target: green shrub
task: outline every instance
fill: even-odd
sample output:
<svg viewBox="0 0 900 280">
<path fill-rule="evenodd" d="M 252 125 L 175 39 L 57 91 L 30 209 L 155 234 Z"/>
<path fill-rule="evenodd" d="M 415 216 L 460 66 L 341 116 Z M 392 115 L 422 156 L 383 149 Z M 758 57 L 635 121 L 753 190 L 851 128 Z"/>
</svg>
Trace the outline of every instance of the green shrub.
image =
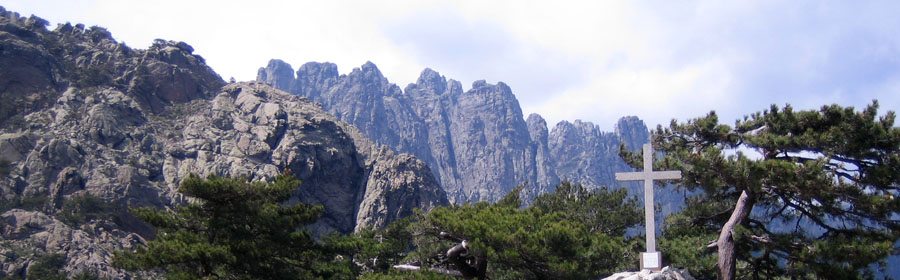
<svg viewBox="0 0 900 280">
<path fill-rule="evenodd" d="M 9 175 L 11 166 L 10 167 L 10 162 L 6 161 L 7 160 L 0 159 L 0 177 L 5 177 Z"/>
<path fill-rule="evenodd" d="M 80 71 L 75 73 L 76 81 L 77 85 L 81 87 L 86 87 L 99 86 L 109 84 L 113 80 L 112 75 L 112 71 L 102 66 L 96 65 L 92 65 Z"/>
<path fill-rule="evenodd" d="M 27 273 L 25 279 L 28 280 L 34 279 L 47 280 L 62 280 L 66 279 L 87 280 L 97 280 L 102 279 L 96 273 L 85 271 L 69 276 L 65 273 L 64 269 L 67 262 L 67 257 L 62 254 L 46 254 L 37 257 L 32 264 L 28 266 Z M 23 279 L 19 277 L 0 277 L 0 279 L 6 279 L 10 280 L 15 279 Z"/>
<path fill-rule="evenodd" d="M 491 279 L 593 279 L 619 271 L 636 268 L 634 239 L 625 239 L 625 230 L 640 223 L 640 213 L 636 200 L 628 197 L 625 191 L 608 191 L 605 187 L 591 192 L 578 184 L 562 183 L 555 192 L 538 196 L 530 206 L 523 208 L 519 196 L 522 186 L 516 188 L 496 203 L 481 202 L 447 207 L 439 207 L 426 214 L 419 211 L 417 221 L 409 226 L 416 248 L 405 261 L 419 263 L 424 267 L 442 268 L 453 261 L 448 261 L 448 249 L 459 244 L 459 240 L 465 240 L 469 246 L 468 253 L 470 261 L 478 262 L 478 258 L 483 258 L 487 261 L 486 276 Z M 448 269 L 458 269 L 456 263 Z"/>
<path fill-rule="evenodd" d="M 429 271 L 418 271 L 414 272 L 410 271 L 404 271 L 390 270 L 390 271 L 375 273 L 366 273 L 360 276 L 358 279 L 363 280 L 384 280 L 405 279 L 428 280 L 450 280 L 461 279 L 453 276 L 444 275 Z"/>
<path fill-rule="evenodd" d="M 67 260 L 66 256 L 59 254 L 46 254 L 38 257 L 28 268 L 26 279 L 31 279 L 54 280 L 58 279 L 62 280 L 66 279 L 66 275 L 61 271 L 64 267 Z"/>
<path fill-rule="evenodd" d="M 336 257 L 338 252 L 315 240 L 308 230 L 302 230 L 303 226 L 314 223 L 322 212 L 323 207 L 302 203 L 286 206 L 284 202 L 293 196 L 300 182 L 292 176 L 279 176 L 274 182 L 251 182 L 244 178 L 235 179 L 214 177 L 202 179 L 192 175 L 183 180 L 178 192 L 195 199 L 195 203 L 180 206 L 170 211 L 147 208 L 131 209 L 135 216 L 154 226 L 158 233 L 155 239 L 133 250 L 116 251 L 112 264 L 116 267 L 134 271 L 145 270 L 164 272 L 167 279 L 343 279 L 353 278 L 350 260 Z"/>
<path fill-rule="evenodd" d="M 78 227 L 91 221 L 98 220 L 109 220 L 117 224 L 121 223 L 121 209 L 110 203 L 92 195 L 84 195 L 72 197 L 64 201 L 62 209 L 56 215 L 57 219 L 70 226 Z"/>
</svg>

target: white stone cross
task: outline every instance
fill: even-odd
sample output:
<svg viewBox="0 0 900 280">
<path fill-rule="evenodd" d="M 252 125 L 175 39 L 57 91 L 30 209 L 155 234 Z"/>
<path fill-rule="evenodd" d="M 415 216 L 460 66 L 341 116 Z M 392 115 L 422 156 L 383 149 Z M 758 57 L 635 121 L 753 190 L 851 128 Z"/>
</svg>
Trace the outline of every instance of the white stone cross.
<svg viewBox="0 0 900 280">
<path fill-rule="evenodd" d="M 644 181 L 645 231 L 646 229 L 646 246 L 647 252 L 642 254 L 641 269 L 660 269 L 661 256 L 656 251 L 655 228 L 655 218 L 653 184 L 653 180 L 664 180 L 681 179 L 681 171 L 652 171 L 653 152 L 651 144 L 643 144 L 643 170 L 640 172 L 631 172 L 615 173 L 616 181 Z"/>
</svg>

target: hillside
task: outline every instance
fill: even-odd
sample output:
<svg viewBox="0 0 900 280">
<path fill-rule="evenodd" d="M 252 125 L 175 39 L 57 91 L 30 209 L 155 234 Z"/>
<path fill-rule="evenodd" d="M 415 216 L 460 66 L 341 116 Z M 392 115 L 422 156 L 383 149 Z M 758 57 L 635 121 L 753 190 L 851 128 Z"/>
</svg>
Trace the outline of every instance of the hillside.
<svg viewBox="0 0 900 280">
<path fill-rule="evenodd" d="M 334 231 L 347 233 L 361 227 L 380 226 L 412 213 L 413 208 L 429 209 L 449 202 L 425 163 L 409 155 L 396 153 L 365 138 L 357 129 L 334 118 L 311 102 L 258 83 L 226 84 L 187 43 L 158 40 L 147 50 L 133 49 L 117 41 L 104 28 L 65 24 L 48 31 L 46 21 L 34 16 L 26 18 L 0 8 L 0 87 L 3 96 L 0 111 L 0 158 L 9 165 L 0 180 L 0 276 L 24 275 L 27 268 L 43 256 L 62 254 L 65 272 L 89 271 L 104 277 L 129 278 L 128 274 L 108 266 L 112 251 L 135 246 L 152 237 L 153 231 L 125 212 L 126 207 L 149 206 L 165 209 L 186 202 L 175 190 L 186 175 L 245 176 L 252 180 L 268 180 L 288 169 L 304 182 L 293 200 L 325 205 L 324 215 L 311 229 L 318 234 Z M 100 215 L 87 215 L 71 205 L 83 205 L 106 210 Z"/>
</svg>

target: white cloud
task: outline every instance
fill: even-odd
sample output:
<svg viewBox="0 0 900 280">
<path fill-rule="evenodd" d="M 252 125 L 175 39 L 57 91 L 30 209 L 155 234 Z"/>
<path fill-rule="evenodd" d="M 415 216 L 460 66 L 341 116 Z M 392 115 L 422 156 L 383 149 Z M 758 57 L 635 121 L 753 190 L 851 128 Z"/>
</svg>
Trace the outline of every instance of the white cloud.
<svg viewBox="0 0 900 280">
<path fill-rule="evenodd" d="M 566 91 L 550 102 L 531 107 L 527 107 L 527 111 L 541 112 L 547 115 L 549 122 L 578 119 L 587 120 L 608 120 L 609 122 L 596 124 L 611 131 L 616 119 L 639 112 L 650 128 L 658 124 L 667 124 L 674 117 L 682 121 L 698 116 L 713 109 L 731 105 L 732 101 L 726 93 L 730 90 L 733 78 L 722 61 L 712 60 L 687 66 L 673 72 L 659 68 L 618 69 L 607 72 L 597 72 L 588 84 L 583 87 Z M 701 112 L 695 114 L 683 112 Z"/>
</svg>

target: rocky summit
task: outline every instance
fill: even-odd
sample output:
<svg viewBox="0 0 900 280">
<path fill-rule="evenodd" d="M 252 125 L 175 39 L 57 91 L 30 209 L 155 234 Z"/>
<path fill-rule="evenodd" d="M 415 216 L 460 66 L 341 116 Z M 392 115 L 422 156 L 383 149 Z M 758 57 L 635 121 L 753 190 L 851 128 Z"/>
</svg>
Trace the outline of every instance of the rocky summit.
<svg viewBox="0 0 900 280">
<path fill-rule="evenodd" d="M 643 122 L 635 117 L 627 117 L 618 121 L 615 132 L 605 132 L 590 122 L 560 122 L 550 132 L 544 119 L 535 113 L 525 118 L 511 87 L 503 83 L 492 84 L 476 80 L 466 92 L 460 82 L 445 77 L 430 69 L 425 69 L 415 83 L 410 84 L 403 90 L 388 81 L 373 63 L 369 62 L 345 75 L 339 74 L 336 64 L 309 62 L 294 71 L 291 65 L 275 58 L 258 71 L 257 80 L 322 104 L 325 109 L 341 120 L 355 125 L 364 134 L 377 143 L 389 146 L 399 152 L 411 153 L 427 163 L 453 202 L 489 200 L 494 202 L 517 185 L 527 182 L 533 194 L 551 191 L 562 179 L 593 186 L 619 186 L 614 180 L 614 172 L 632 170 L 617 155 L 621 143 L 633 149 L 649 141 L 649 133 Z"/>
<path fill-rule="evenodd" d="M 259 83 L 225 83 L 187 43 L 159 40 L 146 50 L 134 49 L 116 41 L 105 28 L 63 24 L 50 31 L 46 20 L 33 16 L 25 18 L 0 7 L 0 132 L 0 160 L 3 164 L 0 190 L 0 277 L 24 275 L 43 256 L 64 255 L 64 270 L 75 276 L 80 270 L 116 279 L 135 277 L 108 265 L 113 251 L 144 244 L 154 231 L 126 212 L 127 207 L 149 206 L 164 209 L 188 202 L 176 190 L 182 179 L 189 175 L 243 176 L 251 180 L 269 180 L 288 169 L 304 182 L 290 203 L 306 202 L 324 205 L 324 215 L 310 228 L 316 235 L 335 231 L 347 233 L 363 227 L 381 226 L 412 213 L 414 208 L 429 209 L 449 202 L 426 163 L 411 155 L 397 153 L 366 138 L 360 130 L 337 119 L 311 101 Z M 104 217 L 75 215 L 91 207 L 102 209 Z"/>
</svg>

